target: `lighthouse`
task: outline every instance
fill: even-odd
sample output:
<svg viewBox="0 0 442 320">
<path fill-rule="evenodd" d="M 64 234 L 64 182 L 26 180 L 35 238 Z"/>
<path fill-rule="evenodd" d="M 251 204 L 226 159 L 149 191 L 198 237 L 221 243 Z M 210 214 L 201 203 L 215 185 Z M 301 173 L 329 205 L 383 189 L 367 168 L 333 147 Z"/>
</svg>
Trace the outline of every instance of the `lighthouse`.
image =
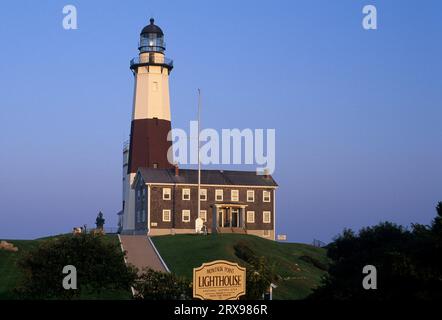
<svg viewBox="0 0 442 320">
<path fill-rule="evenodd" d="M 153 236 L 184 233 L 188 234 L 205 232 L 212 233 L 231 233 L 250 234 L 270 239 L 275 239 L 276 197 L 277 182 L 269 175 L 261 175 L 253 171 L 213 170 L 198 170 L 174 166 L 172 157 L 167 155 L 172 145 L 168 138 L 171 127 L 171 119 L 168 78 L 173 66 L 172 61 L 165 57 L 165 45 L 163 32 L 151 19 L 149 24 L 142 29 L 138 48 L 140 54 L 129 63 L 134 76 L 134 91 L 130 140 L 123 148 L 123 209 L 119 213 L 120 233 Z"/>
<path fill-rule="evenodd" d="M 169 76 L 173 66 L 173 61 L 165 57 L 166 46 L 163 31 L 156 24 L 152 17 L 149 24 L 142 29 L 138 47 L 139 55 L 130 61 L 130 68 L 134 76 L 134 92 L 131 124 L 130 143 L 123 149 L 123 170 L 127 174 L 123 174 L 123 216 L 121 221 L 123 232 L 129 233 L 135 229 L 135 205 L 136 197 L 147 197 L 147 194 L 137 195 L 131 186 L 139 167 L 163 169 L 173 168 L 173 164 L 169 162 L 167 156 L 171 143 L 167 138 L 171 128 L 171 119 L 169 89 Z"/>
</svg>

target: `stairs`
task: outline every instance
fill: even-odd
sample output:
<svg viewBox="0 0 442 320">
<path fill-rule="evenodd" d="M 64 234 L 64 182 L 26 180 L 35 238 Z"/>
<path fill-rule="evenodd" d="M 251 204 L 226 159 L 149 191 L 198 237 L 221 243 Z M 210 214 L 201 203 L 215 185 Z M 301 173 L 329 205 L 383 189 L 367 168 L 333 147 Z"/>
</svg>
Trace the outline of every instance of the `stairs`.
<svg viewBox="0 0 442 320">
<path fill-rule="evenodd" d="M 122 250 L 126 251 L 126 256 L 127 262 L 135 266 L 141 272 L 142 269 L 148 267 L 156 271 L 167 272 L 169 271 L 154 247 L 149 238 L 145 235 L 120 235 L 120 239 Z"/>
<path fill-rule="evenodd" d="M 234 227 L 223 227 L 225 228 L 219 227 L 218 230 L 219 233 L 228 233 L 243 234 L 247 234 L 247 233 L 246 229 L 242 228 Z"/>
</svg>

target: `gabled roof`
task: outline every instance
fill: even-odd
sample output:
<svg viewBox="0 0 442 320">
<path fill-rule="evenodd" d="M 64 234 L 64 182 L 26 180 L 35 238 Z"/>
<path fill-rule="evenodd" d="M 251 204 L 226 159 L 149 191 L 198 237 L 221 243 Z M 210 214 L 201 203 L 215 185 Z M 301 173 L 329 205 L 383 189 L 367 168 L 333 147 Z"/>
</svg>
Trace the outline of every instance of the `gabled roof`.
<svg viewBox="0 0 442 320">
<path fill-rule="evenodd" d="M 272 176 L 257 175 L 256 171 L 242 171 L 220 170 L 201 170 L 201 184 L 216 185 L 263 186 L 276 187 L 277 185 Z M 198 184 L 198 170 L 192 169 L 179 169 L 179 175 L 175 176 L 175 169 L 142 168 L 139 168 L 138 171 L 141 175 L 146 183 L 184 184 Z"/>
</svg>

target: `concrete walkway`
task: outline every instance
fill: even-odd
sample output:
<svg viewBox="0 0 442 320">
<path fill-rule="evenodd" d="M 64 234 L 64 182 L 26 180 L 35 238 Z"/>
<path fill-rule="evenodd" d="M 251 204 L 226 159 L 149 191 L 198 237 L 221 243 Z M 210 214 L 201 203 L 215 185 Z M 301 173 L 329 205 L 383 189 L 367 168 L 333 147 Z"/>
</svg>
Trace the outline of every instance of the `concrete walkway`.
<svg viewBox="0 0 442 320">
<path fill-rule="evenodd" d="M 154 270 L 164 272 L 168 272 L 167 266 L 163 263 L 159 255 L 156 251 L 153 245 L 150 240 L 147 236 L 139 235 L 120 235 L 120 239 L 123 250 L 127 251 L 126 258 L 127 258 L 127 262 L 137 267 L 140 271 L 144 268 L 148 267 Z"/>
</svg>

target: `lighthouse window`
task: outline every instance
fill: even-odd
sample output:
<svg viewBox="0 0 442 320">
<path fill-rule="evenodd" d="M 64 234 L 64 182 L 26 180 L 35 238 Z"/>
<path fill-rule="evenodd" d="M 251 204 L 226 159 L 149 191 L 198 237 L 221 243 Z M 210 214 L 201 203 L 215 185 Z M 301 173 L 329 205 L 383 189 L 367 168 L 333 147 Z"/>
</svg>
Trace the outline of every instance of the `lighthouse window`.
<svg viewBox="0 0 442 320">
<path fill-rule="evenodd" d="M 158 91 L 158 82 L 154 81 L 152 86 L 152 90 L 154 91 Z"/>
</svg>

